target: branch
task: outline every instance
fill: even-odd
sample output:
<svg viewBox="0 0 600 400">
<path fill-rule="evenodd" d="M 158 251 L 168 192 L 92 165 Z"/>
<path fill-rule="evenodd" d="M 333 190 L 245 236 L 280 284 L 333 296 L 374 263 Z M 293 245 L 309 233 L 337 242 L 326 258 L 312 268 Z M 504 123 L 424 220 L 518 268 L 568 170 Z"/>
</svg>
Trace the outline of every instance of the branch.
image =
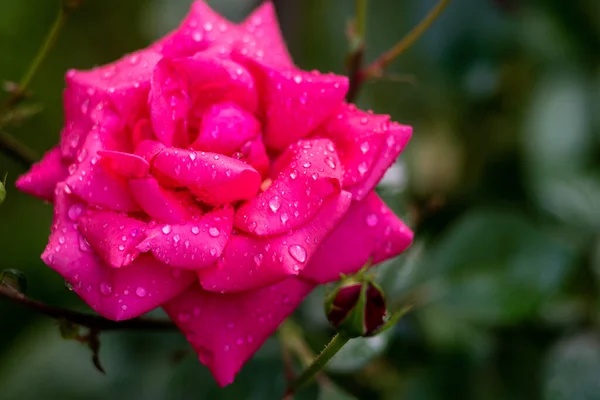
<svg viewBox="0 0 600 400">
<path fill-rule="evenodd" d="M 7 133 L 0 130 L 0 151 L 18 162 L 26 168 L 30 168 L 38 159 L 38 157 L 34 151 Z"/>
<path fill-rule="evenodd" d="M 346 97 L 347 102 L 354 102 L 358 93 L 362 80 L 362 68 L 364 56 L 366 28 L 367 0 L 356 0 L 356 17 L 351 25 L 348 34 L 350 41 L 350 50 L 346 62 L 347 72 L 349 79 L 349 88 Z"/>
<path fill-rule="evenodd" d="M 109 320 L 99 316 L 75 311 L 54 306 L 48 305 L 44 303 L 27 297 L 23 294 L 6 286 L 0 285 L 0 296 L 29 309 L 58 320 L 61 319 L 68 321 L 74 324 L 86 327 L 92 330 L 101 331 L 130 330 L 140 331 L 141 330 L 149 330 L 168 331 L 177 329 L 175 325 L 172 321 L 144 318 L 137 318 L 120 322 Z"/>
</svg>

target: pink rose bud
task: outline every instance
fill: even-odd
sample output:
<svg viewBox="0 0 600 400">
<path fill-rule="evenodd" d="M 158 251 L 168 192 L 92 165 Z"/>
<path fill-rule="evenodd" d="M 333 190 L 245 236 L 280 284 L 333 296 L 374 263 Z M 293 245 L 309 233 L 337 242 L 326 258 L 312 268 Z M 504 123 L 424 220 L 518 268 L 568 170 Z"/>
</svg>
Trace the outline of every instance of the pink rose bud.
<svg viewBox="0 0 600 400">
<path fill-rule="evenodd" d="M 378 329 L 384 324 L 387 311 L 384 296 L 381 288 L 369 279 L 352 277 L 344 279 L 340 282 L 336 288 L 326 299 L 326 313 L 329 321 L 340 333 L 349 337 L 370 336 L 377 333 Z"/>
</svg>

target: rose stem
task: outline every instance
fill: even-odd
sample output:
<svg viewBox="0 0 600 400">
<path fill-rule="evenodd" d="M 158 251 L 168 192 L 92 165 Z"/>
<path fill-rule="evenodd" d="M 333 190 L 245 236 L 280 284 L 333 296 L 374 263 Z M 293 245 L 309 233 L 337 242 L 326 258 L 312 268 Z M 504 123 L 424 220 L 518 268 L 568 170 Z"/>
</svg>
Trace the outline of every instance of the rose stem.
<svg viewBox="0 0 600 400">
<path fill-rule="evenodd" d="M 77 325 L 83 326 L 93 330 L 105 331 L 124 330 L 151 330 L 168 331 L 177 329 L 175 324 L 168 320 L 162 320 L 143 318 L 137 318 L 120 322 L 109 320 L 99 316 L 48 305 L 39 301 L 32 299 L 17 291 L 8 287 L 0 285 L 0 296 L 18 304 L 47 316 L 58 320 L 63 319 Z"/>
</svg>

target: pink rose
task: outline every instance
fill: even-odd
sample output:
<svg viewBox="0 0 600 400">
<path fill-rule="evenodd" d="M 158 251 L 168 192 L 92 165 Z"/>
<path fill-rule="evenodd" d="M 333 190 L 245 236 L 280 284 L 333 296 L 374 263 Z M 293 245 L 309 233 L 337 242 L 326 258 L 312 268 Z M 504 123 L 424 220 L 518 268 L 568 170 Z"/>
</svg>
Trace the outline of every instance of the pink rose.
<svg viewBox="0 0 600 400">
<path fill-rule="evenodd" d="M 377 263 L 400 254 L 410 243 L 413 235 L 372 190 L 408 142 L 412 129 L 343 102 L 349 83 L 346 77 L 303 71 L 293 65 L 279 30 L 272 4 L 267 1 L 241 24 L 232 24 L 209 9 L 203 1 L 196 1 L 181 27 L 156 43 L 106 66 L 87 71 L 68 71 L 64 95 L 65 123 L 59 144 L 16 183 L 20 189 L 54 203 L 55 217 L 48 245 L 41 258 L 71 283 L 73 290 L 97 312 L 113 320 L 129 319 L 162 306 L 179 327 L 221 386 L 231 383 L 240 368 L 314 287 L 358 270 L 370 259 Z"/>
</svg>

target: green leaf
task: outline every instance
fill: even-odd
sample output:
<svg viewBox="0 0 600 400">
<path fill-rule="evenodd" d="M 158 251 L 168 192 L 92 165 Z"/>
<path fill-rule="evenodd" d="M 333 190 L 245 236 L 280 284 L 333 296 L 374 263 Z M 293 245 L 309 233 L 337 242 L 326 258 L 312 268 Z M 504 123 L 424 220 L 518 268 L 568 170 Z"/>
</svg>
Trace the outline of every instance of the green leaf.
<svg viewBox="0 0 600 400">
<path fill-rule="evenodd" d="M 365 338 L 360 337 L 350 340 L 327 364 L 326 369 L 335 372 L 341 372 L 345 373 L 349 372 L 356 371 L 362 368 L 368 363 L 383 353 L 387 347 L 393 330 L 390 329 L 373 337 Z"/>
<path fill-rule="evenodd" d="M 600 341 L 595 333 L 582 333 L 559 341 L 550 351 L 545 368 L 543 382 L 543 394 L 545 400 L 594 400 L 599 398 L 600 390 L 600 382 L 598 375 L 600 368 Z"/>
<path fill-rule="evenodd" d="M 0 285 L 10 288 L 20 293 L 25 293 L 27 289 L 27 279 L 24 273 L 18 270 L 14 269 L 5 269 L 0 274 Z"/>
</svg>

